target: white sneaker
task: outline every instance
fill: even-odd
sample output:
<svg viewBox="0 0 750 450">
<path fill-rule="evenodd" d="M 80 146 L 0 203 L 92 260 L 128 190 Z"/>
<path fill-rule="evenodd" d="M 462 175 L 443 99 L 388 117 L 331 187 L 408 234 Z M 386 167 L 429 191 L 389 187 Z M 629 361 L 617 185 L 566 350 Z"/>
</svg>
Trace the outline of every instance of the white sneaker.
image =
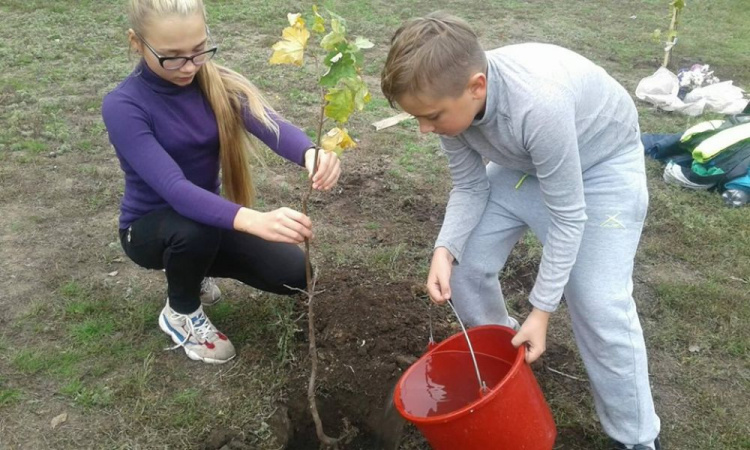
<svg viewBox="0 0 750 450">
<path fill-rule="evenodd" d="M 505 326 L 510 328 L 517 332 L 520 328 L 520 325 L 518 321 L 514 318 L 510 316 L 508 316 L 508 324 L 506 325 Z"/>
<path fill-rule="evenodd" d="M 206 306 L 210 306 L 214 305 L 220 301 L 221 297 L 221 291 L 215 282 L 214 278 L 210 277 L 206 277 L 201 281 L 200 297 L 201 303 Z"/>
<path fill-rule="evenodd" d="M 182 347 L 190 359 L 203 361 L 207 363 L 218 364 L 224 363 L 232 359 L 236 354 L 234 347 L 227 337 L 216 329 L 205 314 L 202 307 L 190 314 L 180 314 L 171 309 L 168 300 L 159 317 L 159 327 L 170 336 L 175 344 L 171 349 Z"/>
</svg>

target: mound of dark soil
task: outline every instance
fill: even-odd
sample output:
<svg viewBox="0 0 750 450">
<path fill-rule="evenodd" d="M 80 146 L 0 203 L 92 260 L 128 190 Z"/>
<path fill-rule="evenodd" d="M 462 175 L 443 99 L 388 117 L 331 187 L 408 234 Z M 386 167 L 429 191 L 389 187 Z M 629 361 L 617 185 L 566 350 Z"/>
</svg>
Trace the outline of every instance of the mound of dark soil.
<svg viewBox="0 0 750 450">
<path fill-rule="evenodd" d="M 334 437 L 339 436 L 347 423 L 356 429 L 355 436 L 344 448 L 361 449 L 395 448 L 403 423 L 395 410 L 390 407 L 393 388 L 404 370 L 424 352 L 429 340 L 429 319 L 428 301 L 422 285 L 404 283 L 392 284 L 379 284 L 377 278 L 367 274 L 351 272 L 326 281 L 318 287 L 325 291 L 315 298 L 316 332 L 319 361 L 317 388 L 318 407 L 327 435 Z M 289 411 L 294 430 L 288 449 L 318 449 L 318 442 L 307 399 L 307 386 L 309 374 L 308 341 L 303 340 L 298 349 L 300 364 L 299 374 L 290 387 Z M 432 306 L 434 337 L 439 340 L 453 333 L 450 321 L 445 317 L 446 309 Z"/>
</svg>

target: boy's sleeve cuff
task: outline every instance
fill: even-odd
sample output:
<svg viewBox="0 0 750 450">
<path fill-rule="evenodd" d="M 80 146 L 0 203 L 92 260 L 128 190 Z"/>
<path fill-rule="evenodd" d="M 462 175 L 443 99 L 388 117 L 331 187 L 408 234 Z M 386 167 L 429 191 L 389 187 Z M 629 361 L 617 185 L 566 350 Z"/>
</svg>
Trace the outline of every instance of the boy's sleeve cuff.
<svg viewBox="0 0 750 450">
<path fill-rule="evenodd" d="M 447 249 L 451 254 L 454 258 L 454 263 L 458 263 L 461 257 L 461 253 L 455 246 L 448 242 L 439 240 L 434 244 L 433 251 L 439 247 L 443 247 Z"/>
<path fill-rule="evenodd" d="M 529 297 L 529 302 L 536 308 L 543 311 L 551 313 L 556 311 L 558 309 L 560 302 L 559 300 L 554 303 L 543 302 L 536 298 L 533 295 Z"/>
</svg>

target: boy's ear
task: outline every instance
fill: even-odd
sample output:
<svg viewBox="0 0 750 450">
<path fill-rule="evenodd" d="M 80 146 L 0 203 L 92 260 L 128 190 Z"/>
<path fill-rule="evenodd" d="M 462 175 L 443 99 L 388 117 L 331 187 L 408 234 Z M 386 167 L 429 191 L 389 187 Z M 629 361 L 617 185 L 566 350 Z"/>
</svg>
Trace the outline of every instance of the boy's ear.
<svg viewBox="0 0 750 450">
<path fill-rule="evenodd" d="M 467 87 L 471 93 L 474 99 L 479 99 L 483 100 L 486 96 L 487 88 L 487 79 L 486 75 L 482 72 L 478 72 L 470 77 Z"/>
</svg>

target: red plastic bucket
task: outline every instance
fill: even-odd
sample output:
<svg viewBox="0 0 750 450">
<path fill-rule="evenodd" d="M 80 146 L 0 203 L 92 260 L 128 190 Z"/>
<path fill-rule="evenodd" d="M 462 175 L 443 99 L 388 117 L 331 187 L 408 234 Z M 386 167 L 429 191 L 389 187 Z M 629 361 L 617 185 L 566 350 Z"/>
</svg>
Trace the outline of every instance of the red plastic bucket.
<svg viewBox="0 0 750 450">
<path fill-rule="evenodd" d="M 512 346 L 511 340 L 515 332 L 509 328 L 495 325 L 484 325 L 467 330 L 481 375 L 489 390 L 482 395 L 464 333 L 459 333 L 438 344 L 407 369 L 396 385 L 393 402 L 400 414 L 418 428 L 435 450 L 505 449 L 512 450 L 552 450 L 556 435 L 554 420 L 533 373 L 525 362 L 524 345 L 517 349 Z"/>
</svg>

